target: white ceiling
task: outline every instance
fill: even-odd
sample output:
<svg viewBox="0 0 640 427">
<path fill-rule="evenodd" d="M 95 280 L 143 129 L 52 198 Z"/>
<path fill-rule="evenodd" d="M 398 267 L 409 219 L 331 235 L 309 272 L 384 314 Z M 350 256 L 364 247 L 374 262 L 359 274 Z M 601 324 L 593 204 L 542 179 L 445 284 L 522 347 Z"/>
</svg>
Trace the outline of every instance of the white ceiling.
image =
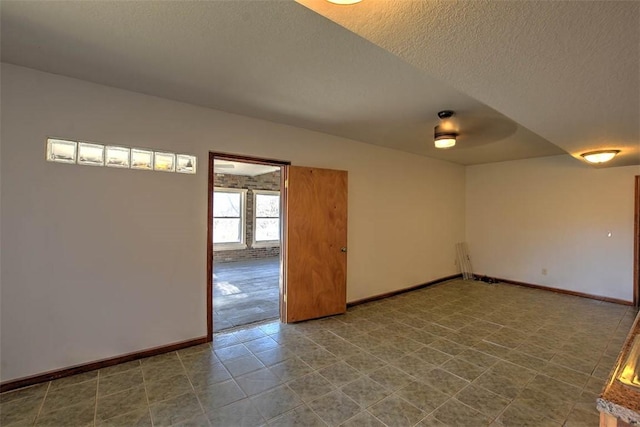
<svg viewBox="0 0 640 427">
<path fill-rule="evenodd" d="M 215 158 L 214 161 L 214 173 L 219 174 L 250 176 L 252 177 L 269 173 L 274 172 L 280 169 L 280 167 L 267 165 L 223 160 Z"/>
<path fill-rule="evenodd" d="M 577 157 L 583 152 L 605 148 L 618 148 L 623 151 L 609 166 L 640 164 L 640 1 L 452 1 L 446 0 L 408 1 L 402 0 L 366 1 L 350 7 L 333 7 L 324 0 L 299 0 L 299 2 L 401 58 L 413 66 L 488 105 Z"/>
<path fill-rule="evenodd" d="M 1 1 L 1 61 L 140 92 L 296 126 L 463 164 L 482 163 L 587 151 L 611 145 L 624 151 L 612 165 L 640 164 L 639 130 L 639 27 L 639 3 L 593 3 L 507 2 L 365 1 L 353 7 L 333 6 L 321 0 L 281 1 L 136 2 L 77 1 Z M 446 151 L 433 149 L 432 136 L 438 110 L 452 109 L 459 113 L 460 139 L 457 147 Z"/>
</svg>

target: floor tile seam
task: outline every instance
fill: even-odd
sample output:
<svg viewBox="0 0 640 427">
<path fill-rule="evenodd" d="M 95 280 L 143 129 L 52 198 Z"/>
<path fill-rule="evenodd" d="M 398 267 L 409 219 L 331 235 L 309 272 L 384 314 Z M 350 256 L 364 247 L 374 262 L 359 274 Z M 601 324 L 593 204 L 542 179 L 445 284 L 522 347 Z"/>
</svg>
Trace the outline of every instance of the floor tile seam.
<svg viewBox="0 0 640 427">
<path fill-rule="evenodd" d="M 456 393 L 456 394 L 452 396 L 440 406 L 442 406 L 452 399 L 466 407 L 482 415 L 487 417 L 490 421 L 488 425 L 492 423 L 497 421 L 498 417 L 498 416 L 489 415 L 485 413 L 480 410 L 476 409 L 465 403 L 457 399 L 456 397 L 460 392 L 461 390 Z M 510 405 L 513 400 L 516 400 L 512 398 L 503 410 Z M 434 414 L 434 417 L 440 421 L 445 422 L 439 419 Z M 435 413 L 436 410 L 435 410 L 431 413 Z"/>
<path fill-rule="evenodd" d="M 100 370 L 98 370 L 97 377 L 96 394 L 95 398 L 94 415 L 93 426 L 97 425 L 98 400 L 100 387 L 101 374 Z"/>
<path fill-rule="evenodd" d="M 283 416 L 288 413 L 294 411 L 302 406 L 306 406 L 313 412 L 312 408 L 308 406 L 309 405 L 300 398 L 300 404 L 297 405 L 284 412 L 269 418 L 262 414 L 260 410 L 256 408 L 261 416 L 263 420 L 265 420 L 267 426 L 271 421 L 272 421 Z M 266 394 L 274 389 L 270 389 L 269 391 L 264 391 L 257 395 L 248 398 L 251 404 L 251 400 L 259 396 Z M 290 390 L 295 393 L 293 390 L 288 387 L 286 387 Z M 317 417 L 324 422 L 319 416 Z"/>
<path fill-rule="evenodd" d="M 533 412 L 537 413 L 542 418 L 545 420 L 549 420 L 555 423 L 557 421 L 539 413 L 539 411 L 532 407 L 524 401 L 519 401 L 519 403 L 525 406 Z M 517 397 L 511 400 L 511 401 L 501 412 L 493 421 L 498 422 L 499 418 L 514 404 L 516 403 Z M 570 410 L 559 425 L 564 426 L 571 411 Z"/>
<path fill-rule="evenodd" d="M 52 381 L 48 381 L 47 387 L 41 401 L 37 412 L 36 415 L 33 420 L 33 424 L 34 426 L 37 421 L 39 417 L 40 418 L 47 396 L 51 387 L 51 385 Z M 96 401 L 96 408 L 97 406 L 97 399 Z M 94 423 L 95 425 L 95 421 L 94 419 Z"/>
<path fill-rule="evenodd" d="M 309 402 L 304 402 L 303 400 L 303 405 L 307 407 L 324 423 L 328 426 L 330 426 L 330 424 L 323 419 L 309 404 L 326 396 L 331 393 L 337 391 L 342 394 L 358 406 L 358 408 L 362 409 L 362 406 L 357 402 L 340 390 L 340 388 L 336 388 L 330 392 L 323 395 L 319 397 L 313 399 Z M 338 425 L 341 425 L 347 421 L 348 420 L 344 420 Z M 356 414 L 356 415 L 363 411 L 361 410 Z"/>
<path fill-rule="evenodd" d="M 70 404 L 66 404 L 62 406 L 43 412 L 45 400 L 43 397 L 42 405 L 38 412 L 38 417 L 47 415 L 50 413 L 69 408 L 81 405 L 89 402 L 89 398 L 75 403 Z M 61 390 L 92 381 L 95 379 L 89 379 L 91 380 L 84 381 L 80 383 L 74 384 L 69 385 L 56 390 Z M 96 394 L 93 399 L 95 405 L 97 406 L 97 375 L 96 377 Z"/>
<path fill-rule="evenodd" d="M 344 360 L 340 360 L 340 361 L 330 365 L 328 365 L 322 368 L 320 368 L 315 371 L 314 372 L 321 376 L 321 377 L 327 381 L 336 389 L 340 389 L 343 385 L 337 385 L 332 381 L 320 372 L 320 371 L 339 363 L 344 362 Z M 360 375 L 356 380 L 362 377 L 363 374 L 356 370 Z M 354 369 L 355 371 L 355 368 L 351 368 Z"/>
<path fill-rule="evenodd" d="M 319 399 L 324 397 L 333 392 L 337 391 L 341 391 L 340 389 L 335 387 L 331 389 L 331 390 L 325 393 L 318 396 L 315 396 L 308 401 L 303 398 L 301 394 L 300 394 L 288 384 L 302 377 L 301 377 L 294 379 L 286 383 L 283 385 L 287 385 L 289 389 L 293 391 L 293 392 L 300 400 L 303 404 L 308 406 L 308 404 Z"/>
<path fill-rule="evenodd" d="M 399 394 L 397 393 L 401 390 L 405 388 L 406 387 L 401 387 L 399 388 L 394 390 L 387 396 L 370 405 L 365 409 L 367 409 L 382 401 L 394 396 L 399 399 L 403 401 L 407 404 L 417 409 L 421 412 L 425 413 L 427 412 L 411 402 L 410 401 Z M 421 418 L 421 420 L 423 419 L 430 414 L 434 412 L 432 411 Z"/>
<path fill-rule="evenodd" d="M 155 421 L 151 412 L 151 403 L 149 399 L 149 395 L 148 391 L 147 382 L 153 382 L 146 378 L 143 370 L 142 374 L 143 380 L 143 387 L 145 392 L 146 408 L 150 418 L 152 426 L 153 427 L 155 426 Z M 177 351 L 174 352 L 180 363 L 186 375 L 186 370 L 179 355 Z M 188 374 L 187 377 L 188 380 Z M 158 402 L 153 402 L 156 403 Z"/>
<path fill-rule="evenodd" d="M 262 427 L 269 425 L 273 421 L 283 417 L 287 414 L 291 413 L 302 407 L 306 407 L 309 410 L 323 423 L 328 427 L 330 426 L 305 402 L 301 400 L 301 404 L 294 407 L 274 417 L 267 419 L 261 414 L 262 419 L 264 419 L 267 423 Z"/>
<path fill-rule="evenodd" d="M 509 402 L 497 415 L 493 418 L 492 423 L 500 423 L 501 426 L 503 424 L 499 421 L 502 416 L 511 406 L 516 400 L 518 396 L 517 396 L 513 398 L 508 398 Z M 500 396 L 503 397 L 505 396 Z"/>
<path fill-rule="evenodd" d="M 607 340 L 607 344 L 605 347 L 605 351 L 609 346 L 613 340 L 613 336 L 622 323 L 624 316 L 623 314 L 622 316 L 620 316 L 619 320 L 614 330 L 614 333 L 610 334 L 609 339 Z M 593 375 L 593 373 L 602 360 L 604 356 L 604 351 L 603 351 L 600 356 L 597 363 L 592 370 L 590 375 Z"/>
<path fill-rule="evenodd" d="M 567 414 L 564 418 L 564 422 L 566 422 L 568 418 L 573 411 L 579 403 L 580 402 L 575 401 L 571 403 L 571 408 L 567 413 Z M 593 405 L 594 410 L 596 407 L 596 401 L 594 400 Z M 582 393 L 583 392 L 588 390 L 582 389 Z"/>
<path fill-rule="evenodd" d="M 209 412 L 205 409 L 198 392 L 196 388 L 192 382 L 187 370 L 181 357 L 179 353 L 177 354 L 184 371 L 184 375 L 185 375 L 193 393 L 197 400 L 199 405 L 202 412 L 201 413 L 205 415 L 210 425 Z M 249 399 L 249 397 L 244 391 L 237 383 L 224 364 L 220 360 L 219 362 L 231 376 L 231 379 L 242 392 L 245 396 L 245 397 L 236 401 L 229 403 L 229 405 L 237 402 L 243 399 Z M 215 353 L 213 353 L 213 347 L 211 344 L 211 352 L 215 357 Z M 229 380 L 228 379 L 214 384 L 218 384 Z M 149 405 L 149 412 L 150 410 L 150 403 Z"/>
<path fill-rule="evenodd" d="M 523 391 L 527 388 L 529 384 L 531 384 L 538 374 L 541 375 L 546 376 L 546 375 L 536 371 L 536 375 L 535 375 L 520 388 L 518 393 L 503 410 L 493 421 L 497 421 L 502 414 L 520 397 Z M 550 395 L 542 390 L 536 389 L 538 391 L 553 398 L 555 397 Z M 531 409 L 535 412 L 539 412 L 532 407 L 523 402 L 524 405 Z M 548 417 L 541 416 L 543 418 L 548 419 Z M 550 378 L 555 380 L 555 378 L 547 377 Z M 563 423 L 564 425 L 564 420 Z"/>
<path fill-rule="evenodd" d="M 503 399 L 507 400 L 508 402 L 504 409 L 509 406 L 514 399 L 508 398 L 492 391 L 485 388 L 477 384 L 469 384 L 474 387 L 479 388 L 491 394 Z M 455 398 L 459 402 L 467 406 L 472 407 L 461 400 L 457 399 L 458 395 L 460 395 L 464 390 L 469 387 L 464 387 L 455 393 L 451 398 Z M 492 419 L 492 423 L 497 420 L 497 416 L 489 415 L 485 413 L 478 409 L 472 408 L 473 409 Z"/>
<path fill-rule="evenodd" d="M 364 412 L 366 412 L 376 419 L 378 421 L 384 425 L 384 426 L 389 427 L 389 426 L 380 420 L 374 415 L 366 409 L 363 409 L 354 415 L 345 420 L 341 423 L 338 425 L 341 426 L 346 423 L 353 419 L 354 419 Z"/>
<path fill-rule="evenodd" d="M 582 375 L 586 375 L 592 378 L 593 374 L 588 374 L 584 372 L 573 369 L 572 368 L 549 361 L 544 367 L 543 369 L 548 367 L 549 365 L 553 365 L 573 372 Z M 576 384 L 573 384 L 569 382 L 559 378 L 553 377 L 547 373 L 541 370 L 536 371 L 542 375 L 546 376 L 553 379 L 575 387 L 578 387 Z M 584 386 L 579 386 L 579 387 L 583 387 Z"/>
</svg>

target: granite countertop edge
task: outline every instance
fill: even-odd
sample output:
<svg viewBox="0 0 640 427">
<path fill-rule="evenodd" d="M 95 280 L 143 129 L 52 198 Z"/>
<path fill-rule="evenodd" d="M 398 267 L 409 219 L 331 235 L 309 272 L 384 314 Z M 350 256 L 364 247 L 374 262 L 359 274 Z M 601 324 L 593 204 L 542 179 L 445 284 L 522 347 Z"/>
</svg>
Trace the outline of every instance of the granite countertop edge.
<svg viewBox="0 0 640 427">
<path fill-rule="evenodd" d="M 640 426 L 640 388 L 634 389 L 621 383 L 617 379 L 631 349 L 632 344 L 636 336 L 640 335 L 640 311 L 636 317 L 634 322 L 621 349 L 615 366 L 611 373 L 601 394 L 596 403 L 597 409 L 601 412 L 607 413 L 629 424 Z"/>
<path fill-rule="evenodd" d="M 608 401 L 600 396 L 597 400 L 596 408 L 601 412 L 605 412 L 629 424 L 634 425 L 640 425 L 640 414 L 632 410 L 618 404 Z"/>
</svg>

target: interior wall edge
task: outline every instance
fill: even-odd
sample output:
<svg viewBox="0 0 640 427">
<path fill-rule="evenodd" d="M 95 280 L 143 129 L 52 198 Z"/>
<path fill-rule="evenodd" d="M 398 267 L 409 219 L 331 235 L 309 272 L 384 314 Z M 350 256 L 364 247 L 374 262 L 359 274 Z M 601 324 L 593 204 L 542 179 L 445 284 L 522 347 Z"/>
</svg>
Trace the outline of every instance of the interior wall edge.
<svg viewBox="0 0 640 427">
<path fill-rule="evenodd" d="M 101 369 L 118 364 L 158 355 L 209 342 L 206 336 L 194 339 L 152 348 L 136 352 L 73 366 L 59 369 L 26 377 L 5 381 L 0 384 L 0 393 L 45 382 L 70 376 L 94 370 Z"/>
<path fill-rule="evenodd" d="M 347 306 L 348 308 L 367 303 L 387 298 L 431 286 L 444 282 L 462 277 L 462 274 L 456 274 L 432 280 L 428 282 L 421 284 L 413 286 L 392 291 L 385 293 L 347 302 Z"/>
<path fill-rule="evenodd" d="M 529 283 L 508 279 L 496 277 L 492 277 L 481 274 L 475 274 L 476 277 L 489 277 L 495 281 L 513 285 L 531 288 L 568 295 L 612 303 L 630 306 L 634 305 L 632 301 L 591 294 L 582 292 L 564 289 Z"/>
</svg>

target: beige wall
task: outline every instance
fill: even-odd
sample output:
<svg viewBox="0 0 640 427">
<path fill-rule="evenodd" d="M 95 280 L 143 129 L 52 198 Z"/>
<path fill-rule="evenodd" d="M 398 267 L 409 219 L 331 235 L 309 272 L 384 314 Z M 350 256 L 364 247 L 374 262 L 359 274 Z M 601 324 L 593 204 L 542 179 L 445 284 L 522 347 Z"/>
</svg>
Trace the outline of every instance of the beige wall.
<svg viewBox="0 0 640 427">
<path fill-rule="evenodd" d="M 205 293 L 206 273 L 207 156 L 208 150 L 287 160 L 294 164 L 347 170 L 349 174 L 349 217 L 348 300 L 355 300 L 454 274 L 454 243 L 464 238 L 464 167 L 318 133 L 147 96 L 8 65 L 2 65 L 1 254 L 1 377 L 4 381 L 206 335 Z M 48 163 L 44 159 L 46 136 L 52 136 L 191 153 L 198 156 L 199 170 L 196 176 Z"/>
<path fill-rule="evenodd" d="M 640 174 L 640 166 L 599 169 L 583 164 L 568 155 L 467 167 L 466 196 L 466 232 L 475 273 L 629 301 L 633 299 L 633 242 L 634 176 Z"/>
</svg>

